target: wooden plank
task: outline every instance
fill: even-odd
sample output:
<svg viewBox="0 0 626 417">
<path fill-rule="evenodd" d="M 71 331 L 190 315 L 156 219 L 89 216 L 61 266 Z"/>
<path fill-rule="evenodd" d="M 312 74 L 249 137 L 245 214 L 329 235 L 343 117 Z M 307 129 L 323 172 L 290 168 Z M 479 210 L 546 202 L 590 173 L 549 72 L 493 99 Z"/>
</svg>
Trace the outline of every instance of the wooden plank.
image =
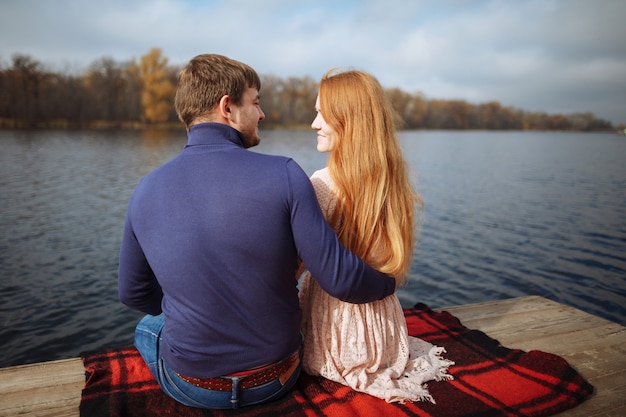
<svg viewBox="0 0 626 417">
<path fill-rule="evenodd" d="M 577 407 L 559 414 L 560 417 L 626 416 L 626 328 L 612 322 L 538 296 L 525 297 L 447 308 L 443 308 L 460 319 L 466 327 L 483 331 L 506 347 L 522 349 L 526 351 L 541 350 L 561 356 L 583 375 L 595 388 L 594 394 L 586 401 Z"/>
<path fill-rule="evenodd" d="M 0 417 L 9 416 L 70 417 L 79 416 L 80 395 L 85 383 L 85 371 L 81 359 L 77 358 L 4 368 L 0 370 Z"/>
<path fill-rule="evenodd" d="M 444 308 L 459 318 L 466 327 L 483 331 L 507 347 L 527 350 L 541 350 L 561 356 L 586 377 L 596 390 L 591 398 L 576 408 L 559 414 L 560 417 L 626 416 L 626 328 L 617 324 L 538 296 L 530 296 L 454 307 Z M 85 380 L 83 364 L 79 358 L 0 369 L 0 417 L 17 415 L 51 417 L 74 417 L 79 415 L 80 396 Z"/>
</svg>

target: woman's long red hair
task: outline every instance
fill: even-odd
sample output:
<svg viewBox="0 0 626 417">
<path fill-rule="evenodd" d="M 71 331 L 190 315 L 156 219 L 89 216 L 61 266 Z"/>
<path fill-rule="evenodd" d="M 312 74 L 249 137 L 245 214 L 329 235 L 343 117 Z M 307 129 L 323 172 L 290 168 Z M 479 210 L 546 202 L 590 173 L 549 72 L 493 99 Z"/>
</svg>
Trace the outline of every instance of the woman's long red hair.
<svg viewBox="0 0 626 417">
<path fill-rule="evenodd" d="M 417 217 L 416 208 L 422 206 L 422 200 L 412 186 L 407 165 L 403 157 L 394 122 L 394 112 L 379 82 L 370 74 L 357 70 L 341 71 L 331 70 L 321 79 L 319 91 L 320 110 L 327 124 L 335 131 L 337 139 L 328 161 L 330 174 L 338 189 L 339 200 L 330 220 L 332 224 L 339 224 L 336 232 L 344 245 L 376 269 L 394 276 L 399 284 L 403 283 L 405 275 L 410 267 L 415 241 Z"/>
</svg>

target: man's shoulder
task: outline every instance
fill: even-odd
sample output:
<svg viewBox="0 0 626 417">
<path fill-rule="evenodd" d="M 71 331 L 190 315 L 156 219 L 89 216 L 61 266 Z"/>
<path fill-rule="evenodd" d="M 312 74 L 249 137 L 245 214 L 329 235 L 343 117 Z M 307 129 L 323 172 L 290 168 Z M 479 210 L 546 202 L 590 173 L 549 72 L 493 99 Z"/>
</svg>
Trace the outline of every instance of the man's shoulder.
<svg viewBox="0 0 626 417">
<path fill-rule="evenodd" d="M 291 170 L 295 169 L 299 171 L 302 170 L 298 163 L 292 158 L 288 156 L 269 154 L 261 153 L 256 151 L 246 150 L 247 157 L 250 162 L 252 162 L 265 165 L 269 167 L 285 168 Z"/>
<path fill-rule="evenodd" d="M 263 153 L 255 150 L 248 149 L 244 151 L 249 157 L 267 161 L 268 162 L 281 163 L 285 163 L 293 158 L 287 156 L 270 154 Z"/>
</svg>

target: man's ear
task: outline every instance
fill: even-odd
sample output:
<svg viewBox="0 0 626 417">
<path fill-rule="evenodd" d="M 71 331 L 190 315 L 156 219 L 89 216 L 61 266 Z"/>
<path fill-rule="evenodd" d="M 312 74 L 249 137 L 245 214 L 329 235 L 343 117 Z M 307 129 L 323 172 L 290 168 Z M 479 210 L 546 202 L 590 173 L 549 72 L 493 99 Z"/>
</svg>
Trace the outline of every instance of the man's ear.
<svg viewBox="0 0 626 417">
<path fill-rule="evenodd" d="M 218 104 L 218 111 L 220 116 L 225 119 L 230 119 L 231 115 L 232 115 L 231 110 L 231 103 L 230 99 L 228 95 L 223 95 Z"/>
</svg>

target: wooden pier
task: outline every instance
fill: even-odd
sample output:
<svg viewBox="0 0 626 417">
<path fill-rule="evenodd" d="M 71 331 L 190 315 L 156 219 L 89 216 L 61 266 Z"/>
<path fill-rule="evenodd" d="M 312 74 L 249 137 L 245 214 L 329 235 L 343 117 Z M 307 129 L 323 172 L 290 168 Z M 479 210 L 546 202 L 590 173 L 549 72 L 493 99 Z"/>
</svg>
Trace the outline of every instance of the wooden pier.
<svg viewBox="0 0 626 417">
<path fill-rule="evenodd" d="M 525 350 L 540 350 L 556 354 L 564 358 L 586 378 L 595 388 L 594 394 L 586 401 L 577 407 L 559 414 L 560 417 L 626 416 L 626 327 L 538 296 L 523 297 L 468 305 L 444 308 L 460 319 L 466 327 L 481 330 L 507 347 Z M 78 417 L 81 392 L 86 380 L 81 358 L 69 359 L 0 369 L 0 416 Z"/>
</svg>

